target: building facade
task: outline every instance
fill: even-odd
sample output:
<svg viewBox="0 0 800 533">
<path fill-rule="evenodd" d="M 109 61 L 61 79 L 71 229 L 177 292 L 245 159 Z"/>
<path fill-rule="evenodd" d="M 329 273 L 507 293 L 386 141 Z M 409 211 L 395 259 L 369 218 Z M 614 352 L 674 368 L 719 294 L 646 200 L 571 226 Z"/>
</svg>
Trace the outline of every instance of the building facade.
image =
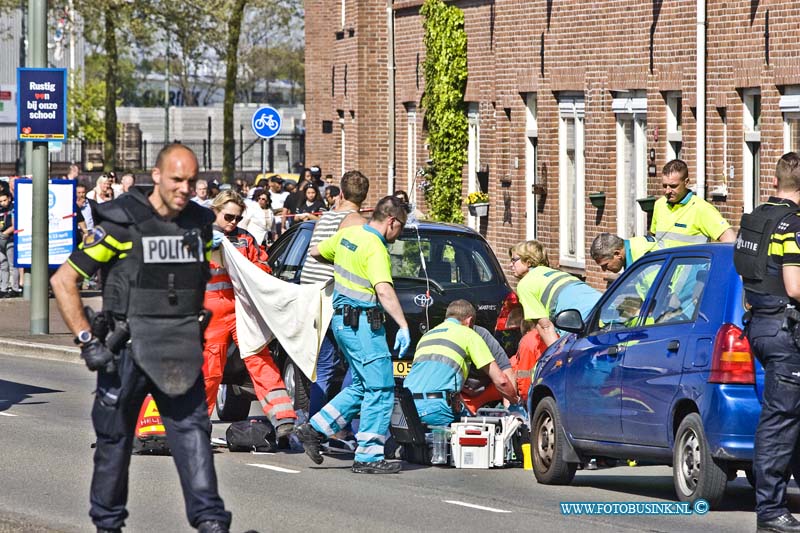
<svg viewBox="0 0 800 533">
<path fill-rule="evenodd" d="M 486 235 L 502 261 L 510 245 L 534 237 L 546 245 L 551 263 L 587 278 L 592 285 L 603 286 L 608 282 L 587 253 L 596 234 L 607 230 L 625 237 L 645 234 L 648 227 L 647 199 L 662 194 L 660 168 L 676 156 L 689 164 L 691 189 L 711 202 L 733 224 L 770 194 L 776 161 L 786 151 L 800 149 L 800 4 L 788 1 L 703 1 L 621 0 L 604 2 L 499 0 L 462 0 L 449 3 L 463 10 L 468 43 L 468 81 L 465 93 L 469 125 L 468 163 L 464 168 L 463 193 L 481 189 L 490 194 L 489 215 L 482 218 L 467 217 L 468 223 Z M 306 2 L 306 59 L 307 163 L 319 163 L 325 171 L 340 176 L 342 169 L 359 168 L 374 180 L 371 201 L 394 189 L 417 190 L 417 171 L 426 166 L 422 65 L 425 55 L 420 0 L 310 0 Z"/>
</svg>

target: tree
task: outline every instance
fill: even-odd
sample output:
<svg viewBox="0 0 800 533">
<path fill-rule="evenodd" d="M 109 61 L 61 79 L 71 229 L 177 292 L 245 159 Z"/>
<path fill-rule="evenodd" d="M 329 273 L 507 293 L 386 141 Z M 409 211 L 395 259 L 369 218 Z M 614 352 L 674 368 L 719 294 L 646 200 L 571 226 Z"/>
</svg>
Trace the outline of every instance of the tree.
<svg viewBox="0 0 800 533">
<path fill-rule="evenodd" d="M 80 138 L 93 143 L 102 142 L 105 135 L 105 123 L 101 113 L 105 100 L 105 81 L 87 78 L 84 82 L 78 81 L 82 78 L 76 74 L 76 81 L 68 92 L 68 114 L 69 138 Z"/>
<path fill-rule="evenodd" d="M 222 178 L 225 183 L 233 178 L 235 167 L 235 145 L 233 123 L 233 108 L 237 95 L 237 78 L 239 71 L 239 48 L 243 25 L 248 9 L 259 13 L 259 19 L 262 26 L 267 27 L 285 27 L 293 16 L 297 15 L 301 9 L 299 0 L 220 0 L 226 9 L 219 12 L 227 19 L 227 36 L 225 40 L 226 46 L 224 55 L 226 63 L 225 90 L 223 109 L 223 161 Z"/>
</svg>

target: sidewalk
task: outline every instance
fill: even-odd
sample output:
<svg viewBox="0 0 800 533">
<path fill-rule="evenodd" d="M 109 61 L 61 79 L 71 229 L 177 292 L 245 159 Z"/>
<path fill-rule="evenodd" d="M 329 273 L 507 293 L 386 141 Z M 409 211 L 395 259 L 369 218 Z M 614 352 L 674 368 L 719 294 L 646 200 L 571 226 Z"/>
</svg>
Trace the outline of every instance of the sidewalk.
<svg viewBox="0 0 800 533">
<path fill-rule="evenodd" d="M 13 355 L 78 362 L 80 351 L 73 342 L 74 335 L 69 331 L 60 315 L 54 298 L 49 298 L 49 334 L 40 334 L 34 335 L 30 333 L 30 302 L 22 298 L 13 298 L 9 299 L 0 299 L 0 354 Z M 87 291 L 82 293 L 84 304 L 99 310 L 102 300 L 96 291 Z"/>
</svg>

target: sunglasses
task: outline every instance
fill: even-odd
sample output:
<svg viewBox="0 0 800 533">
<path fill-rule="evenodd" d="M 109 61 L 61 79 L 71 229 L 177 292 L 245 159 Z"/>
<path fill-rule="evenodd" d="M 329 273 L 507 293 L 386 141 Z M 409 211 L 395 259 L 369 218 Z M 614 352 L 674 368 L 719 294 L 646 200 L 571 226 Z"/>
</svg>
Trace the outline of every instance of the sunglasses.
<svg viewBox="0 0 800 533">
<path fill-rule="evenodd" d="M 514 264 L 522 258 L 519 257 L 511 257 L 510 262 L 511 260 L 511 264 Z"/>
<path fill-rule="evenodd" d="M 235 222 L 237 223 L 243 220 L 243 216 L 239 215 L 227 214 L 223 214 L 223 217 L 225 221 L 231 223 L 231 222 Z"/>
</svg>

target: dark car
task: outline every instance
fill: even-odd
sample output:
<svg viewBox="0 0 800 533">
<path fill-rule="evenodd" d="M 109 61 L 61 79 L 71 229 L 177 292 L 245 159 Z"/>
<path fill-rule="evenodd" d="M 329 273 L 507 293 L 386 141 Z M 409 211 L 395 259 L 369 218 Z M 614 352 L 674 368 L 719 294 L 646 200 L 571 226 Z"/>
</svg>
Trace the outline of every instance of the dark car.
<svg viewBox="0 0 800 533">
<path fill-rule="evenodd" d="M 578 465 L 593 459 L 631 459 L 652 464 L 672 465 L 675 490 L 681 501 L 707 500 L 713 508 L 721 502 L 728 479 L 734 479 L 738 470 L 745 470 L 751 483 L 754 433 L 759 416 L 764 370 L 751 354 L 749 343 L 742 334 L 743 292 L 741 280 L 734 269 L 731 244 L 708 244 L 651 252 L 627 269 L 602 297 L 584 323 L 576 310 L 563 311 L 554 320 L 561 330 L 573 331 L 552 345 L 538 361 L 530 393 L 529 408 L 533 414 L 531 436 L 534 473 L 540 484 L 570 484 Z"/>
<path fill-rule="evenodd" d="M 422 222 L 406 227 L 399 239 L 388 246 L 395 289 L 410 328 L 412 348 L 427 330 L 443 321 L 448 304 L 457 299 L 465 299 L 473 303 L 478 311 L 476 323 L 494 332 L 509 353 L 515 353 L 519 338 L 519 330 L 507 319 L 519 305 L 490 246 L 480 234 L 462 225 L 428 222 Z M 269 263 L 275 276 L 286 281 L 298 283 L 314 226 L 314 221 L 306 221 L 290 228 L 269 249 Z M 246 370 L 233 348 L 230 353 L 217 403 L 219 417 L 224 421 L 246 417 L 253 396 Z M 284 379 L 298 409 L 307 409 L 309 382 L 276 342 L 270 347 L 277 364 L 283 369 Z M 401 378 L 409 373 L 413 350 L 401 360 L 393 351 L 394 377 Z M 393 347 L 397 325 L 387 316 L 386 328 L 388 346 Z"/>
</svg>

